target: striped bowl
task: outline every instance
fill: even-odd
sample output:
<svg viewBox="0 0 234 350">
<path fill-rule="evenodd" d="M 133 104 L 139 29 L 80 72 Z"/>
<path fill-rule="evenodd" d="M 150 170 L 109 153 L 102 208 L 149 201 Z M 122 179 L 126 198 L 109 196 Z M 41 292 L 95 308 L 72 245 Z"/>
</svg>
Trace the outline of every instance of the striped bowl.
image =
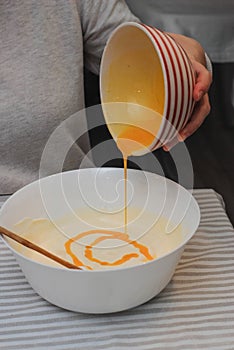
<svg viewBox="0 0 234 350">
<path fill-rule="evenodd" d="M 195 81 L 193 69 L 190 61 L 183 48 L 176 43 L 169 35 L 153 27 L 137 23 L 129 22 L 121 25 L 115 29 L 108 41 L 104 51 L 101 63 L 100 82 L 101 99 L 105 118 L 108 126 L 113 137 L 116 137 L 116 130 L 110 126 L 110 117 L 105 110 L 105 104 L 116 102 L 125 102 L 143 107 L 154 111 L 158 113 L 162 116 L 159 127 L 155 129 L 151 123 L 151 131 L 155 136 L 148 149 L 144 148 L 140 151 L 136 152 L 136 156 L 158 148 L 174 139 L 183 128 L 190 118 L 194 106 L 193 93 Z M 134 116 L 130 115 L 129 120 L 124 116 L 126 122 L 130 122 L 134 124 Z M 118 123 L 118 117 L 113 122 Z"/>
</svg>

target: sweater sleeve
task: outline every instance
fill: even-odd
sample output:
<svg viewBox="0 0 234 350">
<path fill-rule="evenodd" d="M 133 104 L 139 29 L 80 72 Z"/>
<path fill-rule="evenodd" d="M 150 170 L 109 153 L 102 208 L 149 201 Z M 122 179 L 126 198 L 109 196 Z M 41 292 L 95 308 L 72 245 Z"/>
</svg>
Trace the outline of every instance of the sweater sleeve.
<svg viewBox="0 0 234 350">
<path fill-rule="evenodd" d="M 137 22 L 141 21 L 131 13 L 124 0 L 77 0 L 78 8 L 81 20 L 83 35 L 85 64 L 86 68 L 94 73 L 98 74 L 100 64 L 101 56 L 107 40 L 112 31 L 119 25 L 122 23 L 130 21 Z"/>
</svg>

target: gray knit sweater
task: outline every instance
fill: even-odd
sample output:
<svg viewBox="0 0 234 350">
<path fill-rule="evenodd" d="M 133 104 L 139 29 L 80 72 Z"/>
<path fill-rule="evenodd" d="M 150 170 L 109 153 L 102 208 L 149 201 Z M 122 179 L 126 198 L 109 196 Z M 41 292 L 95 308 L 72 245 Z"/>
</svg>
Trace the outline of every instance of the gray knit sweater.
<svg viewBox="0 0 234 350">
<path fill-rule="evenodd" d="M 83 76 L 83 67 L 84 63 L 93 72 L 98 73 L 101 55 L 108 36 L 115 27 L 124 21 L 138 21 L 127 8 L 124 1 L 108 0 L 25 0 L 18 1 L 6 0 L 0 2 L 0 167 L 0 193 L 9 194 L 26 184 L 38 178 L 38 171 L 42 153 L 48 139 L 57 126 L 69 117 L 84 107 Z M 83 155 L 89 148 L 88 138 L 84 136 L 82 142 L 74 144 L 67 167 L 74 168 L 78 167 Z M 49 158 L 48 163 L 56 162 L 57 156 L 55 147 L 53 157 Z M 64 137 L 71 138 L 72 131 L 67 128 Z M 80 117 L 79 123 L 83 128 L 86 123 L 85 118 Z"/>
</svg>

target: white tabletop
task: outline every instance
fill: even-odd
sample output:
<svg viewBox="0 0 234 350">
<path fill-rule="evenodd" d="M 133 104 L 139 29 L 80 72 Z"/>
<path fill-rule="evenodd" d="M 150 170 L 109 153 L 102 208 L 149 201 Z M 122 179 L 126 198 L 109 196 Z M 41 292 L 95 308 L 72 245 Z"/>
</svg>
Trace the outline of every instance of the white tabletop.
<svg viewBox="0 0 234 350">
<path fill-rule="evenodd" d="M 194 195 L 199 204 L 202 216 L 199 228 L 194 236 L 186 246 L 185 250 L 172 281 L 168 285 L 159 295 L 146 304 L 128 311 L 106 315 L 88 315 L 67 311 L 50 304 L 35 293 L 26 280 L 11 252 L 0 239 L 0 349 L 7 350 L 44 349 L 67 350 L 103 350 L 107 349 L 116 350 L 152 350 L 156 349 L 177 350 L 205 349 L 214 350 L 229 350 L 234 349 L 234 230 L 226 214 L 221 197 L 212 190 L 195 190 Z"/>
</svg>

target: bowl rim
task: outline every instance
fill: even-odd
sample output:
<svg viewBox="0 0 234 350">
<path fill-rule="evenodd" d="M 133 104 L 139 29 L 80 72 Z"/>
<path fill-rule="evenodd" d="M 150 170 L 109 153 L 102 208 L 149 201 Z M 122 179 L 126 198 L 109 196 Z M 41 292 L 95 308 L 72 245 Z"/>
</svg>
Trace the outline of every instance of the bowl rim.
<svg viewBox="0 0 234 350">
<path fill-rule="evenodd" d="M 23 254 L 14 249 L 9 243 L 4 235 L 0 234 L 0 236 L 5 245 L 12 251 L 14 255 L 18 255 L 25 260 L 45 268 L 51 268 L 57 270 L 68 271 L 72 273 L 78 273 L 82 272 L 93 273 L 118 273 L 126 270 L 139 268 L 143 268 L 156 262 L 165 259 L 169 256 L 177 252 L 186 245 L 196 232 L 200 222 L 201 215 L 199 206 L 196 200 L 193 196 L 191 192 L 192 190 L 185 189 L 184 187 L 172 180 L 162 176 L 155 173 L 150 172 L 136 169 L 128 169 L 128 172 L 137 172 L 139 173 L 144 172 L 146 175 L 160 178 L 164 178 L 166 182 L 170 183 L 176 186 L 181 190 L 186 192 L 195 206 L 198 218 L 195 227 L 183 240 L 177 247 L 169 252 L 154 259 L 141 264 L 137 264 L 132 266 L 120 267 L 114 267 L 110 269 L 94 270 L 81 270 L 69 269 L 61 266 L 54 266 L 39 262 L 27 257 Z M 27 189 L 38 184 L 42 181 L 46 181 L 54 177 L 61 176 L 66 176 L 72 173 L 91 171 L 115 171 L 122 172 L 123 170 L 122 168 L 114 167 L 94 167 L 88 168 L 72 170 L 62 172 L 53 174 L 36 180 L 28 184 L 21 188 L 8 198 L 2 206 L 0 210 L 0 223 L 1 221 L 1 215 L 3 211 L 9 204 L 20 192 L 24 192 L 26 188 Z"/>
</svg>

